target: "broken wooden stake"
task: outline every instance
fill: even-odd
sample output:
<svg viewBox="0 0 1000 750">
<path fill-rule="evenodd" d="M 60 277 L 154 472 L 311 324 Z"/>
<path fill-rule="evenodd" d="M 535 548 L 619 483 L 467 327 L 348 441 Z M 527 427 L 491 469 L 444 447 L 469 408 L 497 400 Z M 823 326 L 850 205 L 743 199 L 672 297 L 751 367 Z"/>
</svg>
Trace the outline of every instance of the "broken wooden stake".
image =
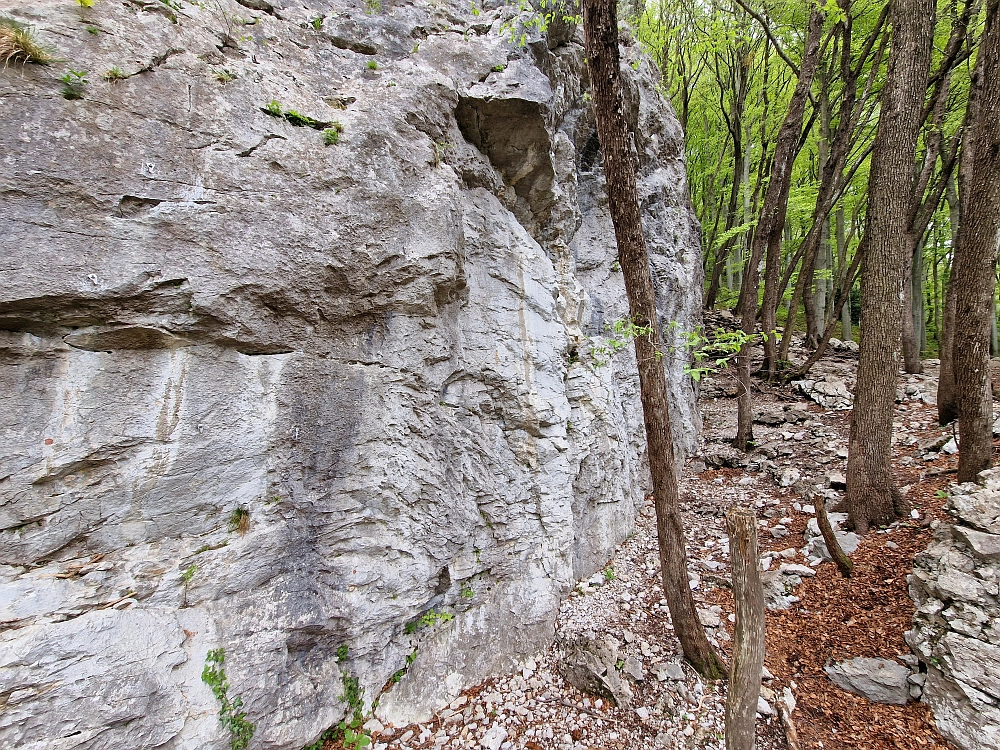
<svg viewBox="0 0 1000 750">
<path fill-rule="evenodd" d="M 733 649 L 725 711 L 726 750 L 753 750 L 755 746 L 755 721 L 760 691 L 765 645 L 763 588 L 760 574 L 756 516 L 751 509 L 733 506 L 726 515 L 729 540 L 735 614 Z"/>
<path fill-rule="evenodd" d="M 817 495 L 814 499 L 814 504 L 818 525 L 829 553 L 836 564 L 842 576 L 846 578 L 850 578 L 853 567 L 853 563 L 841 547 L 831 526 L 822 495 Z"/>
</svg>

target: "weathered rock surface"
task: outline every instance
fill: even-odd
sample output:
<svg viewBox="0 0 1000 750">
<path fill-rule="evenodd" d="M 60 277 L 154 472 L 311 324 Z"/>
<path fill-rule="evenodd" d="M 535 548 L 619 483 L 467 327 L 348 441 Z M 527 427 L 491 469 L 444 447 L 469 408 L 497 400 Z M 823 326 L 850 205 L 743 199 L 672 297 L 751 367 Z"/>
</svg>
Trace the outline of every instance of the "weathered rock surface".
<svg viewBox="0 0 1000 750">
<path fill-rule="evenodd" d="M 616 645 L 607 638 L 578 636 L 560 644 L 559 670 L 567 682 L 583 692 L 609 700 L 622 707 L 628 707 L 633 697 L 631 687 L 618 671 L 618 650 Z"/>
<path fill-rule="evenodd" d="M 88 9 L 60 0 L 5 3 L 5 14 L 31 25 L 66 67 L 89 72 L 81 100 L 60 96 L 62 65 L 0 69 L 0 258 L 0 695 L 0 748 L 228 748 L 214 696 L 200 678 L 208 649 L 223 648 L 230 689 L 257 727 L 252 747 L 298 750 L 342 717 L 343 673 L 358 675 L 368 704 L 417 649 L 402 680 L 381 697 L 379 720 L 398 723 L 425 717 L 465 687 L 542 649 L 552 637 L 557 604 L 577 580 L 598 570 L 629 531 L 642 495 L 642 432 L 633 361 L 592 368 L 590 348 L 625 311 L 578 33 L 569 26 L 547 40 L 529 34 L 526 50 L 508 45 L 502 31 L 515 12 L 490 2 L 475 16 L 464 2 L 381 3 L 376 14 L 333 0 L 196 3 L 101 2 Z M 680 128 L 655 89 L 656 76 L 634 49 L 626 52 L 627 114 L 636 129 L 643 205 L 663 320 L 689 328 L 698 314 L 701 267 L 697 231 L 686 197 Z M 692 387 L 678 358 L 667 355 L 680 448 L 692 447 L 697 432 Z M 271 102 L 342 130 L 335 146 L 297 116 L 277 118 L 264 111 Z M 113 67 L 126 78 L 104 80 Z"/>
<path fill-rule="evenodd" d="M 853 401 L 853 393 L 844 378 L 832 374 L 828 374 L 815 379 L 803 379 L 792 383 L 793 389 L 827 409 L 834 409 L 843 410 L 851 408 Z"/>
<path fill-rule="evenodd" d="M 899 705 L 905 705 L 909 698 L 909 690 L 908 679 L 911 673 L 909 669 L 892 660 L 860 657 L 844 661 L 831 663 L 825 667 L 825 671 L 832 682 L 843 689 L 855 693 L 875 702 Z"/>
<path fill-rule="evenodd" d="M 1000 534 L 993 532 L 997 514 L 995 500 L 1000 490 L 1000 481 L 993 471 L 983 472 L 986 488 L 970 484 L 953 486 L 949 506 L 956 523 L 940 525 L 935 531 L 933 545 L 915 557 L 909 588 L 915 603 L 914 626 L 906 635 L 907 641 L 925 665 L 926 677 L 922 682 L 922 700 L 931 707 L 940 732 L 962 750 L 1000 750 L 1000 571 Z"/>
</svg>

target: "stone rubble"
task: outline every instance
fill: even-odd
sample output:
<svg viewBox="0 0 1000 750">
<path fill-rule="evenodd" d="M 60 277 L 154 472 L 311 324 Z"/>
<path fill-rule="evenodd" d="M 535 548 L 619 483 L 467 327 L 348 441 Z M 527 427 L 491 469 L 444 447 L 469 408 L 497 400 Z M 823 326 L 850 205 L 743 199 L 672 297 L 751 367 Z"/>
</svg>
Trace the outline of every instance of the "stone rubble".
<svg viewBox="0 0 1000 750">
<path fill-rule="evenodd" d="M 906 640 L 921 660 L 921 674 L 910 677 L 911 695 L 918 694 L 933 710 L 939 731 L 961 750 L 1000 750 L 1000 557 L 1000 471 L 994 469 L 981 474 L 985 487 L 972 484 L 952 485 L 948 505 L 955 523 L 937 525 L 931 547 L 916 556 L 908 587 L 916 605 L 913 629 L 907 633 Z"/>
</svg>

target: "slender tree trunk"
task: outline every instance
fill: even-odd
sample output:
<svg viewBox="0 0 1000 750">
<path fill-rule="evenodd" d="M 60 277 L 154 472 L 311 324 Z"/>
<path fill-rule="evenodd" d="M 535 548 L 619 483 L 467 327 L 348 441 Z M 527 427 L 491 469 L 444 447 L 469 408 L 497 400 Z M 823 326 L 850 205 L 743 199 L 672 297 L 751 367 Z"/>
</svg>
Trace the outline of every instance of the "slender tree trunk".
<svg viewBox="0 0 1000 750">
<path fill-rule="evenodd" d="M 698 619 L 688 577 L 684 535 L 679 508 L 677 473 L 669 414 L 665 372 L 659 355 L 660 337 L 652 279 L 638 200 L 635 158 L 625 115 L 622 95 L 616 0 L 584 0 L 584 24 L 587 54 L 599 140 L 603 155 L 609 203 L 632 320 L 635 325 L 649 328 L 649 335 L 636 336 L 634 340 L 647 442 L 647 452 L 653 487 L 663 585 L 674 628 L 687 659 L 702 676 L 714 679 L 725 674 L 724 665 L 709 643 L 703 627 Z"/>
<path fill-rule="evenodd" d="M 953 284 L 953 270 L 951 270 L 944 285 L 944 311 L 941 325 L 940 362 L 938 386 L 936 396 L 939 424 L 943 426 L 958 419 L 958 412 L 953 354 L 953 346 L 955 327 L 955 296 Z M 952 258 L 951 263 L 953 269 L 954 261 L 960 250 L 958 243 L 961 209 L 961 203 L 956 186 L 957 178 L 953 176 L 949 182 L 946 194 L 950 217 Z"/>
<path fill-rule="evenodd" d="M 924 256 L 926 249 L 926 236 L 918 244 L 918 249 L 914 256 L 912 271 L 912 287 L 914 291 L 912 312 L 916 343 L 920 353 L 925 352 L 927 347 L 926 326 L 926 317 L 927 303 L 925 299 L 925 263 Z"/>
<path fill-rule="evenodd" d="M 898 374 L 905 256 L 910 247 L 910 213 L 915 186 L 914 164 L 929 71 L 935 12 L 935 0 L 893 0 L 890 12 L 893 36 L 887 74 L 881 97 L 881 113 L 871 159 L 867 224 L 868 246 L 862 269 L 862 329 L 855 401 L 852 413 L 847 474 L 847 505 L 850 523 L 863 534 L 872 526 L 890 522 L 903 512 L 905 505 L 892 477 L 890 461 L 895 392 Z"/>
<path fill-rule="evenodd" d="M 960 453 L 958 471 L 958 482 L 974 481 L 977 473 L 992 466 L 992 396 L 989 373 L 990 317 L 996 282 L 997 251 L 1000 240 L 1000 18 L 998 14 L 998 0 L 990 0 L 987 5 L 986 29 L 980 48 L 973 85 L 977 92 L 969 98 L 978 102 L 968 141 L 972 148 L 971 178 L 966 186 L 969 192 L 959 224 L 959 245 L 961 252 L 956 256 L 953 288 L 955 292 L 956 319 L 954 353 L 959 419 Z"/>
<path fill-rule="evenodd" d="M 760 575 L 756 517 L 751 509 L 734 506 L 726 515 L 729 538 L 735 613 L 733 652 L 725 711 L 725 730 L 726 750 L 754 750 L 755 744 L 754 730 L 765 651 L 765 611 L 762 581 Z"/>
<path fill-rule="evenodd" d="M 815 349 L 821 337 L 826 317 L 826 303 L 828 278 L 826 272 L 830 266 L 829 239 L 829 224 L 825 213 L 819 221 L 820 233 L 817 250 L 812 268 L 813 290 L 806 289 L 806 346 Z M 821 138 L 818 145 L 818 172 L 821 180 L 825 176 L 829 155 L 829 146 L 831 138 L 831 111 L 829 97 L 828 75 L 821 75 L 820 116 Z"/>
<path fill-rule="evenodd" d="M 845 273 L 847 266 L 847 244 L 845 239 L 844 212 L 843 206 L 839 205 L 835 217 L 837 249 L 839 266 Z M 851 287 L 849 284 L 846 289 L 847 300 L 841 305 L 841 340 L 846 341 L 853 341 L 853 334 L 850 303 L 850 293 Z"/>
<path fill-rule="evenodd" d="M 842 282 L 840 294 L 834 316 L 835 318 L 841 314 L 841 307 L 849 303 L 849 290 L 854 284 L 865 249 L 865 241 L 861 242 Z M 817 348 L 797 370 L 785 376 L 786 382 L 803 377 L 809 370 L 823 355 L 834 331 L 835 325 L 831 322 L 826 328 Z"/>
<path fill-rule="evenodd" d="M 776 142 L 771 175 L 754 238 L 754 246 L 750 258 L 765 256 L 764 295 L 761 308 L 761 326 L 764 333 L 769 334 L 776 329 L 776 315 L 778 304 L 778 287 L 781 274 L 781 238 L 785 223 L 792 169 L 801 141 L 801 134 L 805 108 L 818 66 L 824 17 L 820 6 L 813 6 L 810 16 L 802 61 L 797 82 Z M 776 375 L 777 361 L 776 337 L 767 334 L 764 343 L 764 368 L 771 379 Z M 788 321 L 787 325 L 793 325 L 794 321 Z"/>
<path fill-rule="evenodd" d="M 917 254 L 922 252 L 922 242 L 917 241 L 907 254 L 903 274 L 903 287 L 904 291 L 901 340 L 905 373 L 918 374 L 923 371 L 915 325 L 913 308 L 915 303 L 915 298 L 920 299 L 920 288 L 914 289 L 914 276 L 915 258 Z"/>
</svg>

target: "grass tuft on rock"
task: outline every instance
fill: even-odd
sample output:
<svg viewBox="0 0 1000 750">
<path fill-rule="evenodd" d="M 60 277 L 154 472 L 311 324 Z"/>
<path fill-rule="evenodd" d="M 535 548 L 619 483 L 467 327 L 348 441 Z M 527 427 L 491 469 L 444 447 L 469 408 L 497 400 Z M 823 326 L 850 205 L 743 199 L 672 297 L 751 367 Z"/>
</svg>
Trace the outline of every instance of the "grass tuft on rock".
<svg viewBox="0 0 1000 750">
<path fill-rule="evenodd" d="M 48 47 L 37 41 L 33 29 L 6 17 L 0 17 L 0 60 L 5 68 L 11 64 L 24 64 L 28 63 L 47 64 L 55 60 Z"/>
</svg>

